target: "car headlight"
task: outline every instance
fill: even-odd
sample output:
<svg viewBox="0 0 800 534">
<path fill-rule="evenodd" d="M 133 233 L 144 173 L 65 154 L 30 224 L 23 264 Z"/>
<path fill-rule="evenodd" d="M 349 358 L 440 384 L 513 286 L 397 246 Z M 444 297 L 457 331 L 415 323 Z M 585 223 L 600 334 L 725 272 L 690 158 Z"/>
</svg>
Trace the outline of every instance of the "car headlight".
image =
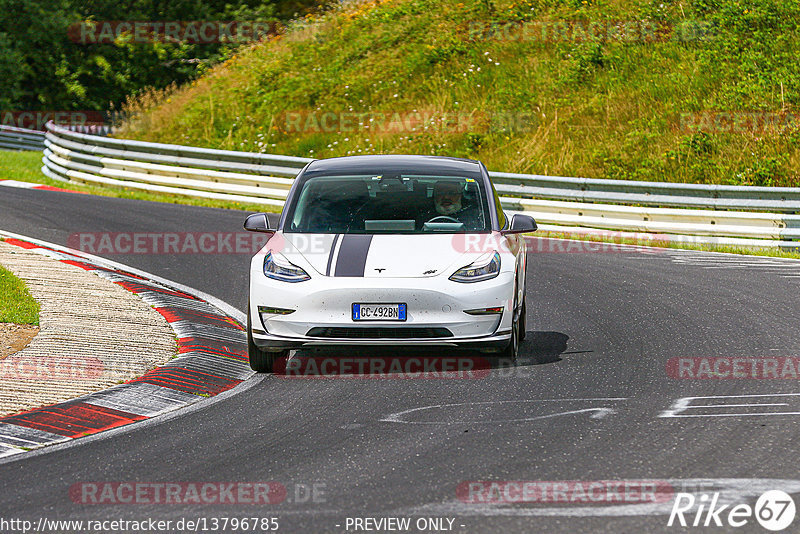
<svg viewBox="0 0 800 534">
<path fill-rule="evenodd" d="M 469 283 L 487 280 L 497 277 L 500 271 L 500 256 L 496 251 L 488 258 L 483 256 L 472 263 L 456 271 L 449 279 L 458 282 Z"/>
<path fill-rule="evenodd" d="M 285 258 L 278 254 L 274 254 L 270 251 L 266 255 L 264 259 L 263 269 L 264 275 L 270 278 L 286 282 L 299 282 L 307 280 L 311 278 L 306 271 L 290 262 Z"/>
</svg>

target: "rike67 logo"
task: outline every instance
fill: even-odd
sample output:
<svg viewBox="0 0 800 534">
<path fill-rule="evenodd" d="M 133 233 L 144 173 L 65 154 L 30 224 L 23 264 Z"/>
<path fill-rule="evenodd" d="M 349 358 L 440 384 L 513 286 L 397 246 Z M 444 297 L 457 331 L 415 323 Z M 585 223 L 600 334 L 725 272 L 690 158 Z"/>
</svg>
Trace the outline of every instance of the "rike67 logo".
<svg viewBox="0 0 800 534">
<path fill-rule="evenodd" d="M 762 527 L 771 531 L 780 531 L 789 527 L 795 518 L 796 510 L 794 501 L 790 495 L 780 490 L 771 490 L 762 494 L 757 500 L 754 507 L 744 503 L 734 504 L 720 504 L 720 493 L 716 492 L 711 496 L 705 493 L 696 498 L 692 493 L 677 493 L 673 506 L 667 525 L 700 527 L 719 526 L 742 527 L 751 523 L 754 519 Z"/>
</svg>

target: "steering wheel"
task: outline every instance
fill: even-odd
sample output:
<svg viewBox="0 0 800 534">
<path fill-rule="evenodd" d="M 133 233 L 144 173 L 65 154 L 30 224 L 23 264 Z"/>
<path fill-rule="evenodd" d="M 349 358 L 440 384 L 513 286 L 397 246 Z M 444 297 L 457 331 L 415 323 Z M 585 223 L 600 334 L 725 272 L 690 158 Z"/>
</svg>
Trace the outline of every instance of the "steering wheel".
<svg viewBox="0 0 800 534">
<path fill-rule="evenodd" d="M 450 222 L 458 224 L 463 224 L 459 220 L 449 216 L 440 215 L 433 218 L 425 222 L 427 223 L 442 222 Z"/>
</svg>

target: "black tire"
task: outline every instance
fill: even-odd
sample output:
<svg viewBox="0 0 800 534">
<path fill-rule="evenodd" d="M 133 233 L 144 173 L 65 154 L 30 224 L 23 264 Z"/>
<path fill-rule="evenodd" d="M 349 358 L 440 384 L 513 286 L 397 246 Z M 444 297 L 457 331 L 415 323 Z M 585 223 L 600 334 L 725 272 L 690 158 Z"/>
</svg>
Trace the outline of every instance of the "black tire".
<svg viewBox="0 0 800 534">
<path fill-rule="evenodd" d="M 526 334 L 526 299 L 523 299 L 522 309 L 521 310 L 519 320 L 520 325 L 519 328 L 519 344 L 521 345 L 525 338 Z"/>
<path fill-rule="evenodd" d="M 289 351 L 268 352 L 260 349 L 255 343 L 252 337 L 250 311 L 248 306 L 247 329 L 248 351 L 249 364 L 252 370 L 258 373 L 272 373 L 275 361 L 280 357 L 287 356 Z"/>
<path fill-rule="evenodd" d="M 500 356 L 505 360 L 508 361 L 512 364 L 516 364 L 517 357 L 519 352 L 520 338 L 520 318 L 512 322 L 512 331 L 509 343 Z"/>
</svg>

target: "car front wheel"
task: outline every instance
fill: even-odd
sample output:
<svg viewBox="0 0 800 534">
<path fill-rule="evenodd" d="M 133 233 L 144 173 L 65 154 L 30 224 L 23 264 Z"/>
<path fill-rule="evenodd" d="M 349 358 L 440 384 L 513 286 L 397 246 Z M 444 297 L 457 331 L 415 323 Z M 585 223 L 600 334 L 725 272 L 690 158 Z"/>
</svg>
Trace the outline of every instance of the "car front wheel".
<svg viewBox="0 0 800 534">
<path fill-rule="evenodd" d="M 512 364 L 516 362 L 519 350 L 520 338 L 520 324 L 523 319 L 519 318 L 512 323 L 512 331 L 509 343 L 504 351 L 503 350 L 502 356 L 504 359 L 509 360 Z"/>
<path fill-rule="evenodd" d="M 289 351 L 284 351 L 272 352 L 261 350 L 255 343 L 252 337 L 251 319 L 248 305 L 247 329 L 248 351 L 249 364 L 252 370 L 259 373 L 272 373 L 275 362 L 278 358 L 288 356 Z"/>
</svg>

